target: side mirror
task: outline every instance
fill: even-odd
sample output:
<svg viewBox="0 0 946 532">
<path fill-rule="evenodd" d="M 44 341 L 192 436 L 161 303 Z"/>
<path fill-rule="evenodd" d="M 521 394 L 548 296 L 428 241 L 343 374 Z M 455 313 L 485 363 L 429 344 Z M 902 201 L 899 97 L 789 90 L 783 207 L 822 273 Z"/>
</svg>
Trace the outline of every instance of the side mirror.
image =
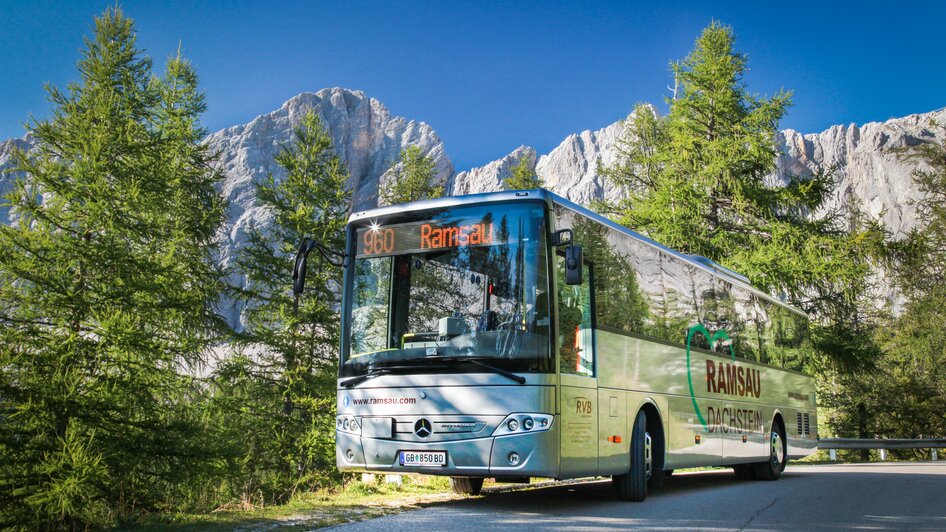
<svg viewBox="0 0 946 532">
<path fill-rule="evenodd" d="M 556 247 L 572 243 L 573 239 L 573 233 L 572 229 L 564 229 L 554 232 L 551 236 L 552 245 Z"/>
<path fill-rule="evenodd" d="M 307 265 L 307 258 L 311 249 L 309 239 L 305 238 L 300 246 L 296 256 L 292 274 L 293 288 L 294 295 L 298 296 L 302 294 L 304 290 Z"/>
<path fill-rule="evenodd" d="M 583 278 L 583 251 L 582 246 L 576 245 L 568 245 L 565 250 L 565 280 L 567 285 L 578 285 L 582 284 Z"/>
</svg>

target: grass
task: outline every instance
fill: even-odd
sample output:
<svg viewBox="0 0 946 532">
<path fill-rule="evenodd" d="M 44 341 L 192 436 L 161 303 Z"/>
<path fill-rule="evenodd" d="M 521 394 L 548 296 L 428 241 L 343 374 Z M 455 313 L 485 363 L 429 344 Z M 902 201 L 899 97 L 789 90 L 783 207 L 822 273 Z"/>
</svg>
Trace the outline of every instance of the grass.
<svg viewBox="0 0 946 532">
<path fill-rule="evenodd" d="M 263 530 L 276 529 L 289 531 L 304 530 L 360 521 L 417 508 L 425 504 L 456 499 L 462 497 L 451 493 L 447 478 L 415 475 L 402 475 L 401 485 L 385 482 L 382 475 L 374 482 L 353 481 L 341 488 L 296 495 L 288 504 L 246 510 L 240 509 L 221 509 L 208 514 L 163 514 L 146 517 L 137 522 L 119 528 L 146 531 L 182 531 Z"/>
</svg>

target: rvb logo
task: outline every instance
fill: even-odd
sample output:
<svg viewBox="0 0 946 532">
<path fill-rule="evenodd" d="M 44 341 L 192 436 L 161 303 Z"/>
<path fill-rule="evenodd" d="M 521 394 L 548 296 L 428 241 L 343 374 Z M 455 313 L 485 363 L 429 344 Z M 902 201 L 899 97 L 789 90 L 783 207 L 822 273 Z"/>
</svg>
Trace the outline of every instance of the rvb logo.
<svg viewBox="0 0 946 532">
<path fill-rule="evenodd" d="M 343 396 L 342 403 L 343 407 L 347 408 L 350 405 L 351 401 L 349 397 L 350 396 L 345 395 L 347 396 Z"/>
</svg>

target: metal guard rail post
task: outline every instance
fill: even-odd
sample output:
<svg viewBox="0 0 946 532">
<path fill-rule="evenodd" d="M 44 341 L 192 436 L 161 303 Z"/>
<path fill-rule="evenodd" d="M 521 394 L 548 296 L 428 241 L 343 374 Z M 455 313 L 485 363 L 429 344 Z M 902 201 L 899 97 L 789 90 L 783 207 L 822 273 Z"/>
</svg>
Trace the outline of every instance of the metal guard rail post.
<svg viewBox="0 0 946 532">
<path fill-rule="evenodd" d="M 887 451 L 893 449 L 931 449 L 931 460 L 938 460 L 938 448 L 946 448 L 946 438 L 924 439 L 865 439 L 843 438 L 828 438 L 819 440 L 818 449 L 828 449 L 832 461 L 837 460 L 836 449 L 879 449 L 881 454 L 881 461 L 885 461 L 887 457 Z"/>
</svg>

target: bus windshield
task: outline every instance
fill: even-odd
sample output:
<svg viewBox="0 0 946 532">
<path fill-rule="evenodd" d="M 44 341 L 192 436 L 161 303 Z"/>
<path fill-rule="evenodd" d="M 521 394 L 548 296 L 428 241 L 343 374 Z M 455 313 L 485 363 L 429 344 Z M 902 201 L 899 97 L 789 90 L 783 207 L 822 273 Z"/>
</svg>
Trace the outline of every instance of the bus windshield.
<svg viewBox="0 0 946 532">
<path fill-rule="evenodd" d="M 549 284 L 547 272 L 545 215 L 542 204 L 495 204 L 488 207 L 457 207 L 425 212 L 422 220 L 393 223 L 374 223 L 352 228 L 357 252 L 348 276 L 351 285 L 346 348 L 342 362 L 342 376 L 362 375 L 374 368 L 413 368 L 434 371 L 474 371 L 477 365 L 464 363 L 478 361 L 509 371 L 532 372 L 550 371 L 550 345 Z"/>
</svg>

